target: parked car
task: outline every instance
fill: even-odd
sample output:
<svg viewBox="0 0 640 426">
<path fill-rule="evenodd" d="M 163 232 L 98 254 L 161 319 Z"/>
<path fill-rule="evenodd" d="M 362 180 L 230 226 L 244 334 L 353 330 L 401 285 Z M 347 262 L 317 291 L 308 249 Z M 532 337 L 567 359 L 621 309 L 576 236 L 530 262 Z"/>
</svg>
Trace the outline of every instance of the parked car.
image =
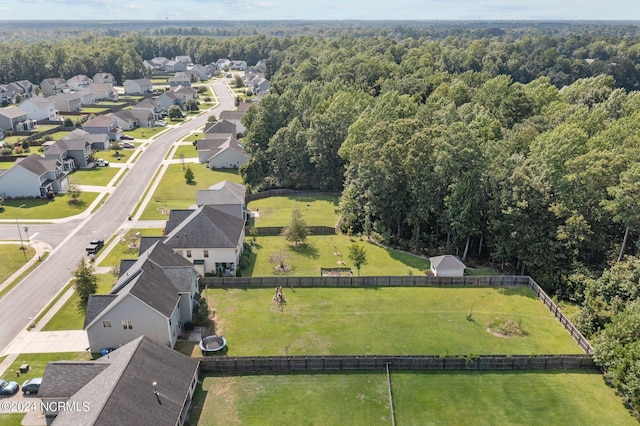
<svg viewBox="0 0 640 426">
<path fill-rule="evenodd" d="M 159 126 L 163 127 L 167 125 L 167 123 L 166 122 L 162 120 L 157 120 L 159 121 L 155 121 L 154 126 Z"/>
<path fill-rule="evenodd" d="M 133 137 L 129 135 L 124 135 L 120 138 L 123 140 L 134 140 L 134 137 Z"/>
<path fill-rule="evenodd" d="M 98 167 L 105 167 L 109 166 L 109 162 L 103 159 L 97 159 L 96 158 L 95 163 Z"/>
<path fill-rule="evenodd" d="M 28 380 L 23 383 L 21 388 L 22 392 L 26 395 L 35 394 L 37 394 L 42 381 L 42 377 L 38 377 L 40 378 L 33 378 Z"/>
<path fill-rule="evenodd" d="M 132 143 L 128 142 L 124 142 L 121 144 L 122 148 L 135 148 L 135 145 Z"/>
<path fill-rule="evenodd" d="M 104 240 L 96 239 L 95 240 L 91 240 L 89 244 L 86 248 L 87 255 L 93 255 L 97 254 L 104 245 Z"/>
<path fill-rule="evenodd" d="M 19 386 L 17 382 L 0 379 L 0 395 L 12 395 L 18 392 Z"/>
</svg>

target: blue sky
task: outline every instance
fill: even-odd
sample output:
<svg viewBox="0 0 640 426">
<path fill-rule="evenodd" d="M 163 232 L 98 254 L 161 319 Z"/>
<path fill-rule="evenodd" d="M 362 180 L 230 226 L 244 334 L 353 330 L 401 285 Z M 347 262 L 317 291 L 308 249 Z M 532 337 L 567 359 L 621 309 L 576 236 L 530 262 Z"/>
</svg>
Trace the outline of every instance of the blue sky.
<svg viewBox="0 0 640 426">
<path fill-rule="evenodd" d="M 640 20 L 640 1 L 632 0 L 595 1 L 591 0 L 490 0 L 370 0 L 366 1 L 332 0 L 313 1 L 307 0 L 0 0 L 0 20 L 59 20 L 64 19 L 87 20 L 99 19 L 172 20 L 235 20 L 314 19 L 326 20 L 347 19 L 380 20 L 389 19 L 462 20 Z"/>
</svg>

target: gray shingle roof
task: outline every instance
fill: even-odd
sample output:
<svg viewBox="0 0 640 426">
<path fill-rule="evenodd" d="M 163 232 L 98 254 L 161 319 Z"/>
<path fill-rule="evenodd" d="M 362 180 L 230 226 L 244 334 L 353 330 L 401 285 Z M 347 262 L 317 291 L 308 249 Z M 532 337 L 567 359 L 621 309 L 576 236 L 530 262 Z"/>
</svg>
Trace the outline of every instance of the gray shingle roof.
<svg viewBox="0 0 640 426">
<path fill-rule="evenodd" d="M 49 398 L 53 397 L 66 398 L 70 397 L 106 368 L 108 364 L 97 363 L 89 361 L 58 361 L 48 363 L 45 369 L 42 382 L 38 392 L 39 398 Z"/>
<path fill-rule="evenodd" d="M 95 294 L 89 296 L 85 313 L 85 319 L 83 329 L 85 328 L 117 298 L 117 295 L 110 294 L 106 295 L 99 295 Z"/>
<path fill-rule="evenodd" d="M 449 270 L 452 269 L 466 268 L 463 262 L 460 261 L 457 257 L 450 255 L 444 255 L 442 256 L 438 256 L 429 258 L 431 265 L 436 268 L 440 268 Z"/>
<path fill-rule="evenodd" d="M 45 154 L 59 154 L 63 153 L 67 151 L 83 151 L 89 143 L 86 139 L 61 139 L 56 141 L 44 150 Z"/>
<path fill-rule="evenodd" d="M 178 226 L 168 234 L 164 244 L 172 248 L 233 248 L 237 246 L 241 236 L 244 227 L 245 221 L 240 218 L 225 213 L 211 206 L 200 206 L 187 218 Z"/>
<path fill-rule="evenodd" d="M 229 120 L 241 120 L 245 112 L 246 111 L 241 111 L 235 110 L 237 111 L 222 111 L 220 114 L 220 119 Z"/>
<path fill-rule="evenodd" d="M 21 167 L 39 176 L 41 176 L 49 171 L 55 170 L 57 164 L 56 160 L 48 160 L 35 153 L 16 162 L 16 166 Z"/>
<path fill-rule="evenodd" d="M 239 205 L 243 206 L 245 202 L 246 187 L 244 185 L 225 180 L 211 186 L 210 186 L 208 190 L 198 190 L 196 194 L 196 205 Z"/>
<path fill-rule="evenodd" d="M 4 116 L 11 119 L 20 117 L 26 115 L 28 115 L 28 113 L 22 109 L 16 106 L 12 107 L 0 108 L 0 115 Z"/>
<path fill-rule="evenodd" d="M 208 123 L 204 129 L 204 133 L 226 133 L 235 134 L 236 130 L 235 124 L 227 120 L 221 120 L 215 123 Z"/>
</svg>

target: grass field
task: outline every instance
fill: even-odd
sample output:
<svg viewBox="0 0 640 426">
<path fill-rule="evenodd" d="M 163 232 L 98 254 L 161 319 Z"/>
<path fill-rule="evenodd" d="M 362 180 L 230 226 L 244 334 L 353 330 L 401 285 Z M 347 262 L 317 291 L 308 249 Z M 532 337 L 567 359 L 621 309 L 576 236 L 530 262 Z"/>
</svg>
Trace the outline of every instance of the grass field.
<svg viewBox="0 0 640 426">
<path fill-rule="evenodd" d="M 125 134 L 135 138 L 136 139 L 143 139 L 150 138 L 159 133 L 165 129 L 165 127 L 150 127 L 152 128 L 144 127 L 140 127 L 133 130 L 127 131 L 126 130 Z"/>
<path fill-rule="evenodd" d="M 22 424 L 22 420 L 25 416 L 27 414 L 23 413 L 18 413 L 14 414 L 0 414 L 0 423 L 4 426 L 21 426 Z"/>
<path fill-rule="evenodd" d="M 229 356 L 307 355 L 389 354 L 406 355 L 416 354 L 451 355 L 478 354 L 562 354 L 581 353 L 580 349 L 553 316 L 528 288 L 503 289 L 497 288 L 322 288 L 294 289 L 284 288 L 287 304 L 281 312 L 272 301 L 273 289 L 242 290 L 238 289 L 208 289 L 206 295 L 211 311 L 215 311 L 216 332 L 227 337 Z M 486 331 L 487 324 L 495 318 L 513 319 L 524 332 L 523 336 L 510 338 L 498 337 Z M 471 312 L 472 320 L 466 318 Z"/>
<path fill-rule="evenodd" d="M 251 211 L 257 212 L 259 216 L 255 218 L 255 226 L 285 226 L 291 221 L 291 212 L 294 206 L 298 206 L 307 225 L 324 226 L 335 227 L 339 217 L 338 208 L 339 196 L 277 196 L 253 201 L 249 203 L 248 208 Z"/>
<path fill-rule="evenodd" d="M 69 177 L 71 182 L 81 185 L 102 186 L 106 186 L 113 178 L 117 173 L 119 169 L 111 167 L 98 167 L 91 169 L 82 169 L 74 171 Z"/>
<path fill-rule="evenodd" d="M 16 163 L 13 161 L 2 161 L 4 162 L 0 162 L 0 169 L 5 170 L 11 168 Z"/>
<path fill-rule="evenodd" d="M 183 142 L 192 142 L 201 139 L 203 139 L 204 135 L 202 131 L 198 131 L 190 134 L 181 140 Z"/>
<path fill-rule="evenodd" d="M 82 330 L 85 318 L 86 306 L 80 303 L 78 295 L 74 293 L 63 306 L 50 320 L 41 330 L 45 331 L 74 330 Z M 96 274 L 98 281 L 98 288 L 95 294 L 107 294 L 111 291 L 115 278 L 112 274 Z"/>
<path fill-rule="evenodd" d="M 20 209 L 17 214 L 20 221 L 32 219 L 49 219 L 62 218 L 80 214 L 89 207 L 99 194 L 92 192 L 82 192 L 79 198 L 79 203 L 71 205 L 67 201 L 71 198 L 65 194 L 59 194 L 53 200 L 41 199 L 25 199 L 9 200 L 5 201 L 5 211 L 0 213 L 0 219 L 9 219 L 14 220 L 14 210 L 20 205 L 25 204 L 26 206 Z"/>
<path fill-rule="evenodd" d="M 193 145 L 189 144 L 190 145 L 179 145 L 173 157 L 175 159 L 179 159 L 181 153 L 186 159 L 193 158 L 198 158 L 198 153 L 196 149 Z"/>
<path fill-rule="evenodd" d="M 17 381 L 21 384 L 28 379 L 42 376 L 47 363 L 52 361 L 67 360 L 90 360 L 92 355 L 88 352 L 62 352 L 60 353 L 27 353 L 18 355 L 17 359 L 13 362 L 2 376 L 3 379 Z M 29 372 L 25 374 L 21 374 L 19 379 L 16 377 L 16 373 L 23 362 L 29 363 Z"/>
<path fill-rule="evenodd" d="M 384 248 L 374 244 L 343 235 L 332 235 L 330 236 L 307 236 L 306 244 L 296 247 L 287 242 L 283 237 L 279 236 L 256 237 L 256 246 L 250 256 L 251 263 L 248 269 L 242 271 L 243 276 L 279 276 L 283 275 L 302 276 L 319 276 L 321 267 L 329 268 L 336 267 L 347 267 L 352 268 L 352 273 L 357 276 L 357 270 L 352 264 L 348 257 L 348 248 L 354 241 L 361 245 L 365 248 L 368 264 L 361 266 L 361 275 L 377 276 L 384 275 L 395 275 L 422 274 L 430 268 L 429 260 L 399 251 Z M 292 271 L 281 273 L 275 271 L 276 264 L 269 262 L 270 257 L 279 251 L 287 255 L 286 263 L 292 266 Z"/>
<path fill-rule="evenodd" d="M 223 170 L 214 170 L 192 163 L 191 168 L 195 176 L 194 182 L 187 185 L 184 175 L 184 171 L 180 164 L 172 164 L 167 169 L 161 180 L 161 181 L 152 198 L 141 216 L 141 220 L 168 219 L 167 215 L 162 214 L 161 209 L 163 207 L 170 209 L 183 209 L 195 204 L 197 190 L 203 189 L 207 189 L 212 185 L 221 181 L 226 180 L 237 182 L 241 182 L 241 178 L 235 169 Z"/>
<path fill-rule="evenodd" d="M 59 131 L 49 135 L 54 139 L 52 140 L 57 140 L 62 139 L 62 138 L 70 133 L 69 131 Z"/>
<path fill-rule="evenodd" d="M 138 257 L 138 248 L 128 248 L 120 239 L 120 243 L 115 246 L 104 258 L 100 264 L 101 267 L 108 266 L 118 266 L 121 259 L 134 259 Z M 129 232 L 135 233 L 140 232 L 142 236 L 162 236 L 162 229 L 154 228 L 141 228 L 139 229 L 131 229 Z"/>
<path fill-rule="evenodd" d="M 637 425 L 610 388 L 606 386 L 600 373 L 574 371 L 524 372 L 455 372 L 392 372 L 391 378 L 395 419 L 397 425 L 546 425 Z M 188 425 L 214 425 L 223 423 L 229 425 L 386 425 L 391 424 L 386 374 L 380 373 L 350 373 L 315 375 L 291 374 L 218 377 L 211 375 L 204 378 L 202 388 L 197 390 L 189 419 Z"/>
<path fill-rule="evenodd" d="M 0 263 L 0 285 L 14 273 L 25 264 L 25 259 L 23 251 L 20 248 L 20 244 L 0 244 L 0 259 L 3 259 Z M 27 259 L 31 259 L 35 253 L 34 249 L 25 244 L 26 248 Z"/>
</svg>

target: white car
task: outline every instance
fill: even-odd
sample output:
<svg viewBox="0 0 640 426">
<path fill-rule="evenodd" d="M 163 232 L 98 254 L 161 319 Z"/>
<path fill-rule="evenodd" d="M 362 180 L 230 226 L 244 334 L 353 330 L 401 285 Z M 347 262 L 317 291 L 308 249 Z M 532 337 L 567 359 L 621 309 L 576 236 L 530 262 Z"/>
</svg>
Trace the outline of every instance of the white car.
<svg viewBox="0 0 640 426">
<path fill-rule="evenodd" d="M 159 126 L 163 127 L 167 125 L 168 124 L 164 121 L 159 120 L 154 123 L 155 126 Z"/>
<path fill-rule="evenodd" d="M 109 166 L 109 162 L 103 159 L 97 159 L 96 158 L 95 163 L 98 167 L 105 167 Z"/>
</svg>

